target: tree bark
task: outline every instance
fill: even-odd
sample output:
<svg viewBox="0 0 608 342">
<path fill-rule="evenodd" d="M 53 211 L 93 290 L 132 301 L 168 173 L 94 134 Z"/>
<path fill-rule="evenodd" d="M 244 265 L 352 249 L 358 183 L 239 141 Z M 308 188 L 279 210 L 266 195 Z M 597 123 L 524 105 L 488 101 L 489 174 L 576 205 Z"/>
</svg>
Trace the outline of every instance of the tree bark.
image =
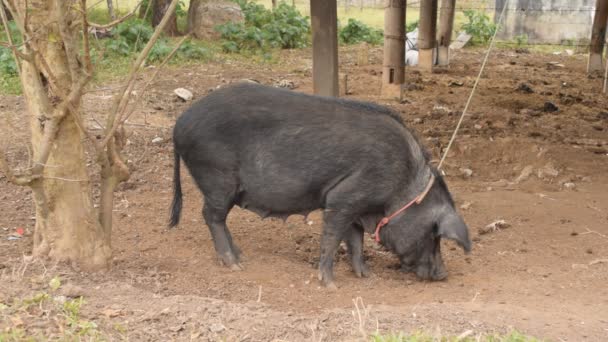
<svg viewBox="0 0 608 342">
<path fill-rule="evenodd" d="M 80 4 L 75 1 L 47 0 L 28 0 L 29 24 L 34 35 L 24 50 L 27 55 L 35 52 L 27 46 L 35 46 L 37 58 L 22 63 L 21 82 L 29 116 L 33 156 L 33 173 L 41 169 L 42 175 L 31 182 L 36 214 L 33 254 L 39 257 L 49 257 L 55 260 L 75 263 L 85 269 L 108 268 L 111 260 L 110 232 L 103 229 L 93 204 L 92 191 L 87 170 L 82 135 L 75 120 L 80 114 L 82 91 L 86 80 L 75 54 L 77 36 L 70 28 L 69 22 L 75 22 Z M 25 7 L 25 0 L 21 0 L 20 6 Z"/>
<path fill-rule="evenodd" d="M 0 0 L 0 4 L 3 8 L 6 15 L 6 19 L 9 21 L 13 20 L 12 14 L 11 13 L 2 0 Z"/>
<path fill-rule="evenodd" d="M 153 1 L 152 8 L 152 26 L 155 27 L 160 23 L 172 0 L 150 0 Z M 163 33 L 172 36 L 180 35 L 177 27 L 177 18 L 175 13 L 173 13 Z"/>
<path fill-rule="evenodd" d="M 202 1 L 203 0 L 191 0 L 190 3 L 188 11 L 187 24 L 187 31 L 191 33 L 193 30 L 195 21 L 196 10 L 200 5 Z"/>
<path fill-rule="evenodd" d="M 108 12 L 111 19 L 114 20 L 116 19 L 115 13 L 114 11 L 113 0 L 107 0 L 107 2 Z"/>
</svg>

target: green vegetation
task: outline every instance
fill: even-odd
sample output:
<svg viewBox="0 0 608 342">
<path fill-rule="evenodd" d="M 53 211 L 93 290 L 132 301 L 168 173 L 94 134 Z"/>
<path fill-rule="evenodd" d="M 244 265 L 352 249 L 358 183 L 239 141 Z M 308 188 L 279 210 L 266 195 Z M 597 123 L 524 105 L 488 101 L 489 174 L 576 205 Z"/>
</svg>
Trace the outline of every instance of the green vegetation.
<svg viewBox="0 0 608 342">
<path fill-rule="evenodd" d="M 271 49 L 276 48 L 288 49 L 293 48 L 301 48 L 307 46 L 310 40 L 310 29 L 309 18 L 304 16 L 295 8 L 284 3 L 280 3 L 274 11 L 268 9 L 262 5 L 246 0 L 235 0 L 240 6 L 245 17 L 244 23 L 229 23 L 218 25 L 217 30 L 221 34 L 223 51 L 232 53 L 247 52 L 267 52 Z"/>
<path fill-rule="evenodd" d="M 18 76 L 18 67 L 13 57 L 11 49 L 6 47 L 0 46 L 0 93 L 17 94 L 20 92 L 20 86 Z M 14 40 L 13 44 L 20 44 L 22 41 L 15 23 L 11 21 L 8 26 Z M 0 26 L 1 31 L 0 38 L 1 41 L 7 41 L 4 31 L 4 27 Z"/>
<path fill-rule="evenodd" d="M 497 29 L 497 27 L 485 13 L 483 12 L 471 10 L 465 10 L 464 13 L 468 21 L 460 27 L 465 31 L 472 36 L 471 44 L 477 44 L 484 44 L 490 41 Z"/>
<path fill-rule="evenodd" d="M 49 339 L 48 331 L 26 331 L 25 327 L 32 321 L 48 320 L 48 326 L 56 328 L 61 341 L 100 340 L 101 334 L 97 329 L 97 323 L 81 318 L 81 309 L 85 302 L 82 297 L 70 299 L 60 296 L 53 295 L 61 286 L 59 278 L 55 277 L 49 283 L 47 291 L 40 292 L 32 296 L 19 300 L 15 300 L 11 303 L 0 303 L 0 321 L 12 322 L 11 326 L 4 330 L 0 331 L 0 341 L 4 342 L 31 341 L 40 341 Z"/>
<path fill-rule="evenodd" d="M 418 26 L 419 21 L 417 20 L 415 20 L 415 21 L 407 23 L 406 24 L 406 33 L 408 33 L 414 31 Z"/>
<path fill-rule="evenodd" d="M 356 19 L 350 18 L 348 20 L 348 24 L 339 30 L 339 38 L 341 43 L 346 44 L 355 44 L 359 43 L 364 42 L 371 44 L 376 45 L 381 43 L 383 39 L 383 31 L 381 30 L 372 28 L 360 21 Z"/>
<path fill-rule="evenodd" d="M 528 36 L 527 34 L 523 34 L 521 35 L 515 36 L 515 40 L 517 45 L 517 47 L 523 47 L 527 45 L 528 45 Z"/>
</svg>

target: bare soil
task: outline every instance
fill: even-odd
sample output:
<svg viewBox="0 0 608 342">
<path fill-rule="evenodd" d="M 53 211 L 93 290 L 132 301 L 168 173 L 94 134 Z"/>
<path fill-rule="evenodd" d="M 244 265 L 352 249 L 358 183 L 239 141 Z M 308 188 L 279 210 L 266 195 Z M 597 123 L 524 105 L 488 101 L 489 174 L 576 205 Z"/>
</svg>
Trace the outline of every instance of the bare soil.
<svg viewBox="0 0 608 342">
<path fill-rule="evenodd" d="M 58 275 L 86 299 L 83 316 L 96 322 L 109 338 L 140 340 L 310 340 L 356 340 L 364 333 L 423 330 L 434 334 L 487 333 L 516 330 L 552 341 L 605 341 L 608 337 L 608 98 L 600 93 L 602 76 L 585 74 L 586 56 L 527 55 L 508 50 L 494 51 L 444 169 L 450 189 L 472 233 L 474 251 L 467 256 L 451 242 L 444 242 L 443 252 L 450 276 L 443 282 L 423 282 L 397 269 L 398 260 L 367 238 L 366 254 L 373 275 L 365 279 L 356 279 L 342 250 L 336 266 L 336 293 L 320 287 L 317 278 L 321 214 L 313 213 L 307 222 L 297 215 L 284 221 L 260 218 L 239 208 L 232 211 L 227 222 L 236 242 L 244 252 L 246 270 L 234 273 L 218 265 L 209 233 L 201 217 L 202 199 L 187 172 L 183 173 L 185 205 L 180 226 L 170 231 L 166 227 L 172 192 L 172 158 L 171 129 L 176 117 L 191 104 L 177 100 L 172 90 L 180 86 L 191 90 L 197 100 L 219 85 L 250 78 L 265 84 L 294 83 L 295 91 L 312 92 L 311 50 L 285 51 L 278 63 L 261 65 L 241 60 L 219 60 L 212 63 L 169 69 L 152 85 L 141 108 L 130 119 L 127 153 L 133 174 L 116 194 L 113 240 L 115 255 L 112 271 L 95 274 L 81 273 L 71 267 L 27 259 L 32 247 L 33 207 L 29 191 L 0 179 L 0 304 L 45 288 L 51 276 Z M 379 102 L 398 110 L 437 159 L 447 144 L 474 83 L 483 56 L 482 51 L 468 50 L 456 52 L 450 69 L 428 74 L 411 67 L 407 72 L 408 85 L 402 102 L 380 98 L 381 49 L 371 50 L 369 65 L 357 65 L 357 47 L 341 48 L 341 71 L 348 75 L 348 97 Z M 23 165 L 27 159 L 27 128 L 23 98 L 4 96 L 0 98 L 4 145 L 10 145 L 9 157 L 13 163 Z M 90 127 L 108 111 L 116 83 L 89 93 L 85 101 Z M 57 333 L 51 325 L 24 323 L 25 330 Z M 501 218 L 510 226 L 481 234 L 480 229 Z M 353 303 L 360 296 L 369 314 L 360 319 Z M 21 240 L 6 240 L 19 226 L 26 229 Z M 0 320 L 0 330 L 15 323 Z M 552 112 L 548 101 L 559 109 Z"/>
</svg>

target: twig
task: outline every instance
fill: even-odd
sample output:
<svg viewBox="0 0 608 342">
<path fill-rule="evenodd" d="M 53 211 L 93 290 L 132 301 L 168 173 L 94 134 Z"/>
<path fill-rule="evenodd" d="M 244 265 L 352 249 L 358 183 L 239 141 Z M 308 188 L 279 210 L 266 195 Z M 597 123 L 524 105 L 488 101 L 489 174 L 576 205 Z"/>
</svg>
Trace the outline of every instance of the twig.
<svg viewBox="0 0 608 342">
<path fill-rule="evenodd" d="M 65 181 L 70 182 L 88 182 L 88 180 L 86 179 L 71 179 L 59 177 L 48 176 L 44 176 L 41 178 L 45 179 L 49 179 Z"/>
<path fill-rule="evenodd" d="M 90 53 L 90 48 L 88 30 L 88 22 L 86 12 L 86 0 L 81 0 L 81 7 L 84 12 L 82 16 L 83 24 L 83 46 L 85 63 L 86 69 L 88 74 L 92 74 L 93 70 Z"/>
<path fill-rule="evenodd" d="M 90 27 L 93 27 L 99 29 L 106 29 L 111 28 L 123 22 L 133 16 L 139 8 L 143 2 L 144 1 L 140 1 L 130 12 L 121 18 L 115 20 L 107 24 L 98 24 L 91 22 L 89 24 Z M 167 13 L 173 13 L 171 12 L 168 9 Z"/>
<path fill-rule="evenodd" d="M 262 292 L 262 287 L 260 284 L 259 288 L 257 302 L 259 303 L 261 302 Z"/>
<path fill-rule="evenodd" d="M 596 231 L 591 230 L 588 228 L 586 228 L 587 232 L 580 233 L 579 235 L 594 234 L 595 234 L 603 238 L 608 239 L 608 236 L 607 236 Z"/>
<path fill-rule="evenodd" d="M 122 95 L 117 98 L 117 103 L 108 117 L 106 127 L 107 133 L 101 145 L 106 146 L 113 137 L 118 127 L 118 115 L 127 104 L 129 96 L 134 84 L 137 73 L 166 26 L 176 7 L 179 1 L 180 0 L 172 0 L 162 20 L 156 28 L 154 33 L 134 63 L 132 67 L 126 89 L 123 91 Z"/>
<path fill-rule="evenodd" d="M 145 123 L 143 124 L 139 123 L 125 122 L 124 124 L 128 126 L 135 126 L 153 129 L 171 129 L 171 127 L 161 126 L 154 125 Z"/>
<path fill-rule="evenodd" d="M 358 329 L 364 339 L 367 339 L 368 334 L 367 333 L 365 329 L 365 325 L 369 315 L 369 309 L 365 307 L 362 297 L 358 297 L 354 299 L 353 298 L 353 302 L 356 310 L 357 318 L 359 325 Z M 362 313 L 363 310 L 363 315 Z"/>
<path fill-rule="evenodd" d="M 190 37 L 189 33 L 182 38 L 171 52 L 155 70 L 154 74 L 152 76 L 144 86 L 140 92 L 133 105 L 130 112 L 126 115 L 124 119 L 121 118 L 121 123 L 123 123 L 132 115 L 135 110 L 141 103 L 144 95 L 150 85 L 158 75 L 162 69 L 174 55 L 179 49 L 186 39 Z"/>
</svg>

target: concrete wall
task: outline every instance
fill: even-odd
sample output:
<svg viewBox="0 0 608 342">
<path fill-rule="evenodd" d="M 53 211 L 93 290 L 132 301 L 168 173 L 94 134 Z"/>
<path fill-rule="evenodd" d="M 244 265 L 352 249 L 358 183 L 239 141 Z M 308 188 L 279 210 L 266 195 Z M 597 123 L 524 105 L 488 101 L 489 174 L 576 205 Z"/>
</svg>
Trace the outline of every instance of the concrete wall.
<svg viewBox="0 0 608 342">
<path fill-rule="evenodd" d="M 497 36 L 501 39 L 512 39 L 516 36 L 527 34 L 529 43 L 563 43 L 571 40 L 578 41 L 582 39 L 590 40 L 590 38 L 596 0 L 510 0 L 505 13 L 504 26 Z M 496 0 L 495 21 L 499 18 L 500 12 L 507 0 Z"/>
</svg>

